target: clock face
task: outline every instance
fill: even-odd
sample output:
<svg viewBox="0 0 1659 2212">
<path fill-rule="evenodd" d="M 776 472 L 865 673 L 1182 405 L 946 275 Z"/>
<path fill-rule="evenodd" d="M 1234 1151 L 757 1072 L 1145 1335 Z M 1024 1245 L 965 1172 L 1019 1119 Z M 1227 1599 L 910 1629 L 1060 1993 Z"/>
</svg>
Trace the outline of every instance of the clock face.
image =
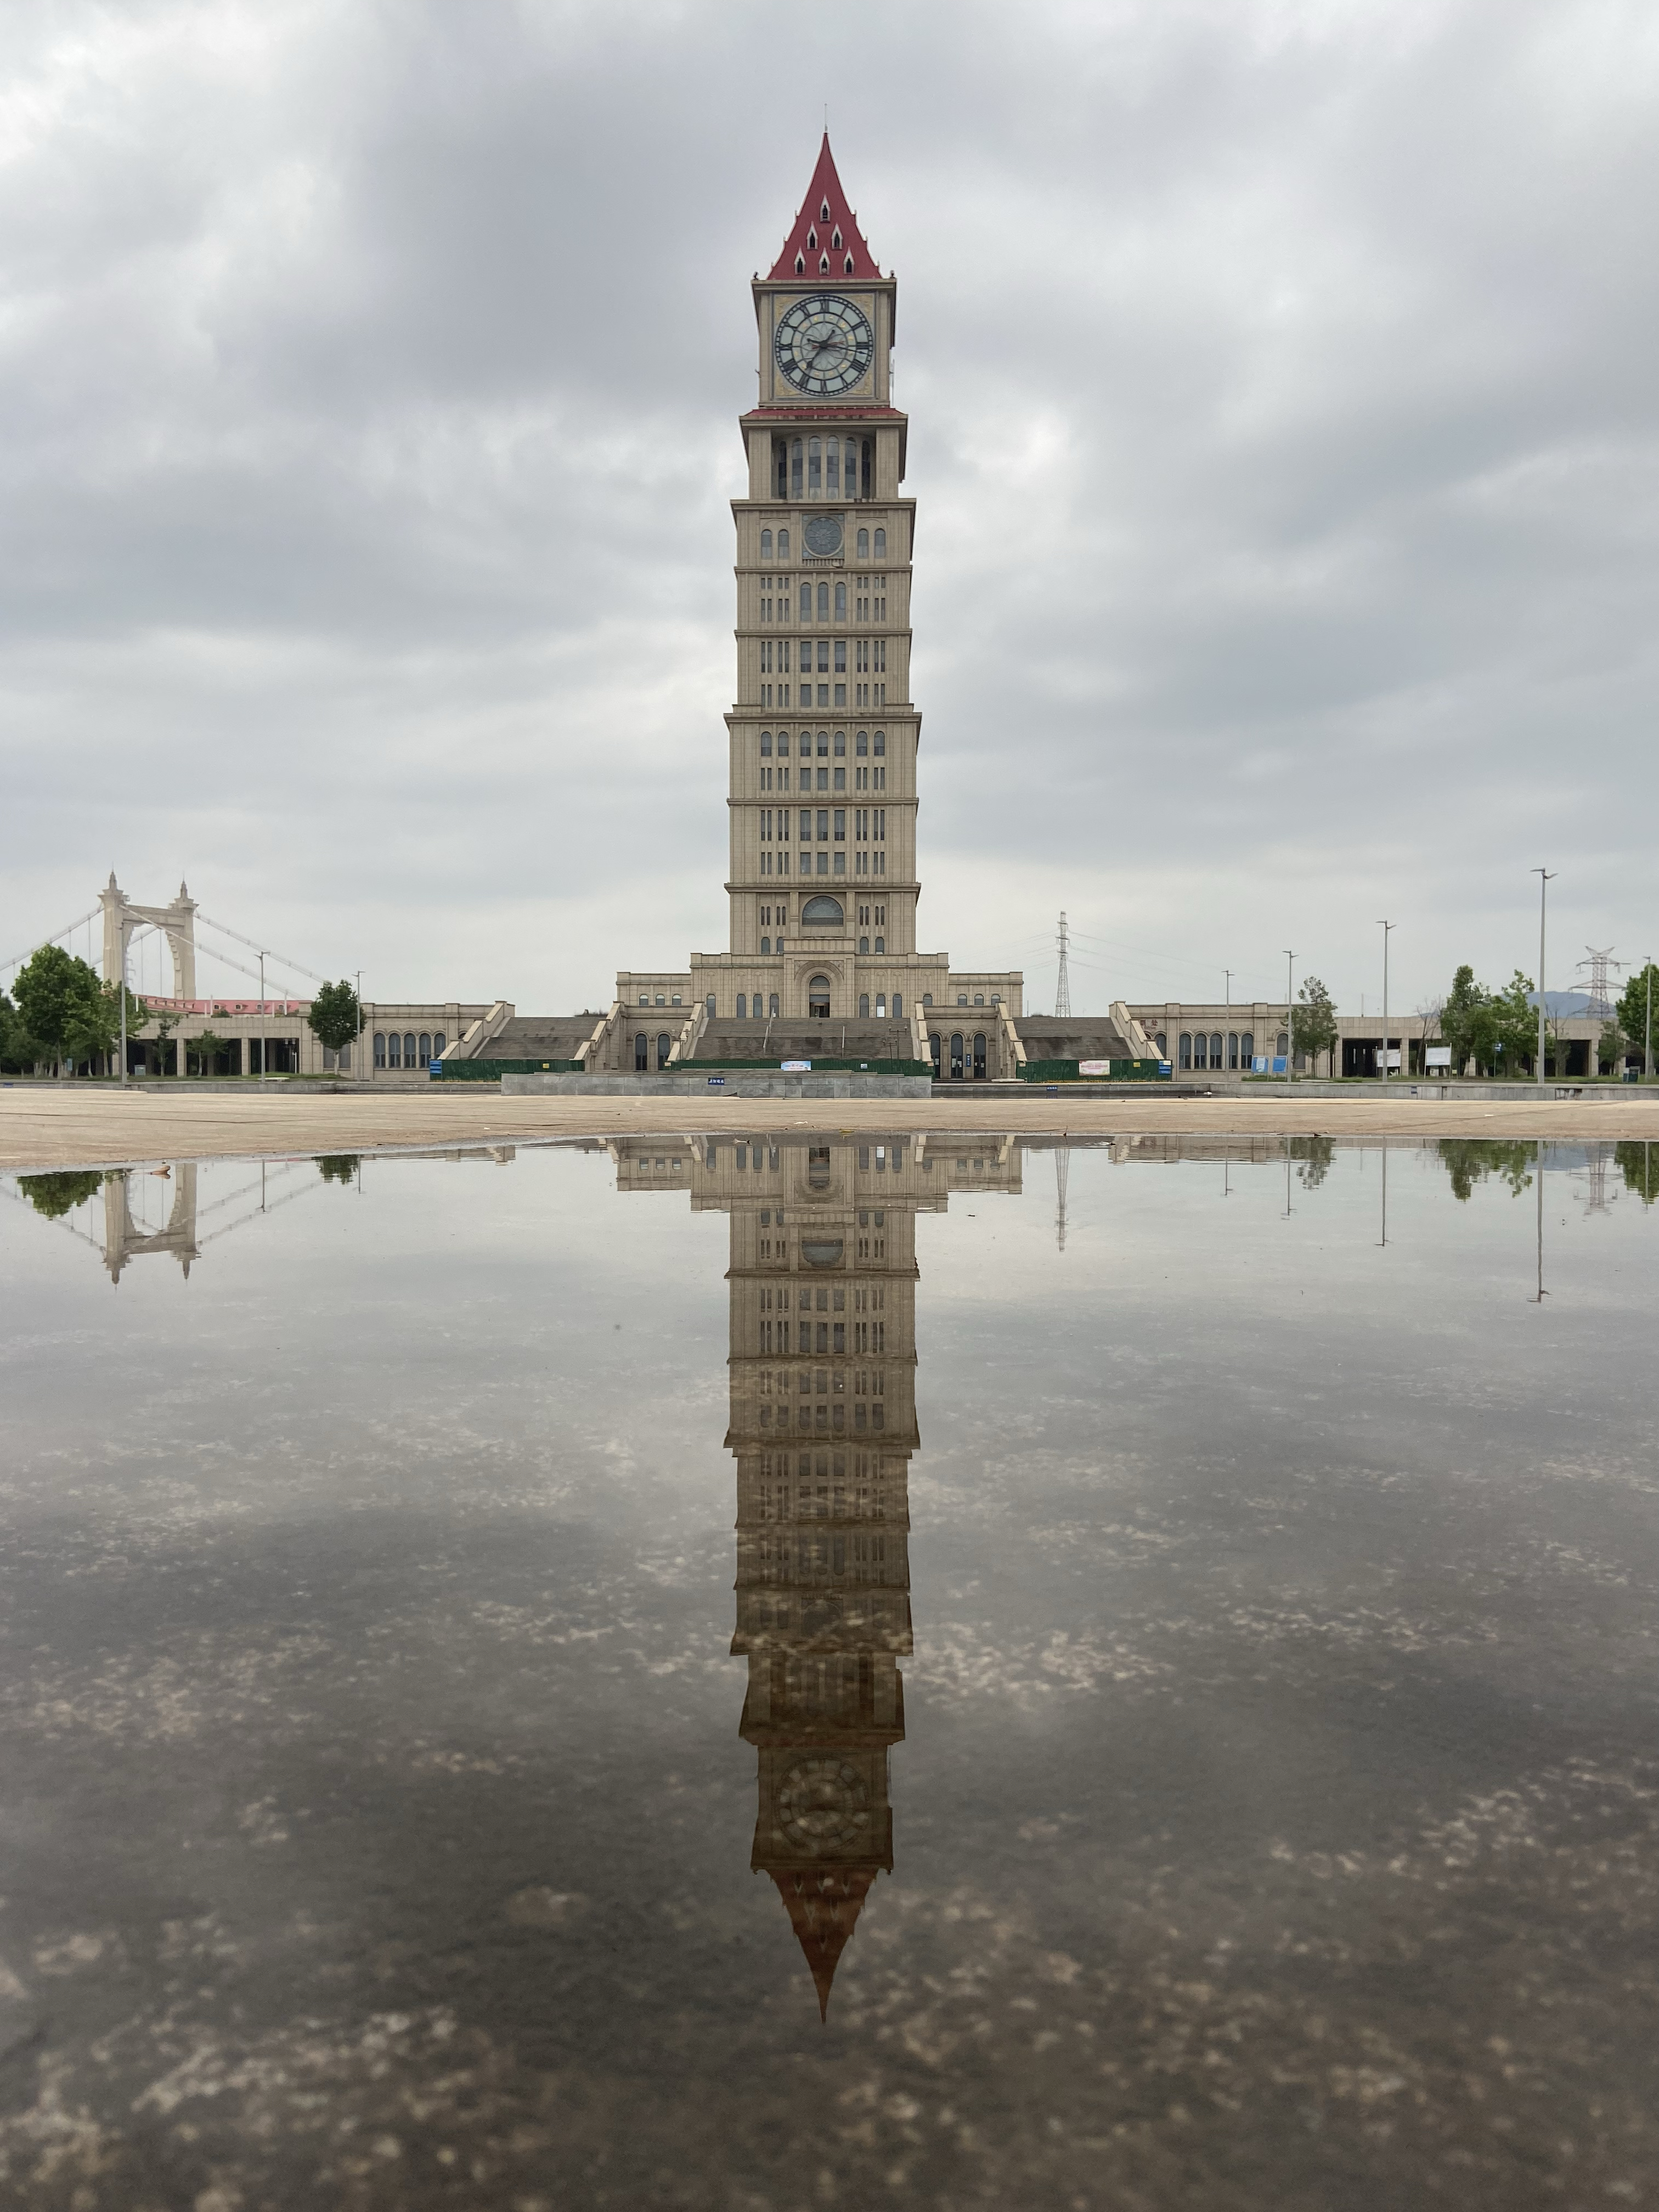
<svg viewBox="0 0 1659 2212">
<path fill-rule="evenodd" d="M 775 339 L 775 356 L 781 373 L 796 389 L 811 395 L 837 396 L 860 384 L 868 374 L 873 353 L 873 335 L 868 320 L 854 303 L 836 295 L 819 294 L 796 301 L 779 321 Z"/>
<path fill-rule="evenodd" d="M 853 1850 L 866 1841 L 871 1827 L 867 1789 L 854 1766 L 831 1758 L 816 1757 L 796 1761 L 784 1776 L 776 1795 L 777 1822 L 793 1848 L 816 1855 Z"/>
</svg>

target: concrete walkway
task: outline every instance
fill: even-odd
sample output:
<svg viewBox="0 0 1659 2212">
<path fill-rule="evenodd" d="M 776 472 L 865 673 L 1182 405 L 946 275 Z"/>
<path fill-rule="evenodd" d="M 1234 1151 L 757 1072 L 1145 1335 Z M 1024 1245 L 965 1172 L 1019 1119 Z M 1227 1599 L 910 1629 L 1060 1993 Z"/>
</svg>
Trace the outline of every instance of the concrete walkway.
<svg viewBox="0 0 1659 2212">
<path fill-rule="evenodd" d="M 94 1166 L 221 1158 L 334 1152 L 688 1131 L 975 1132 L 1073 1135 L 1260 1133 L 1659 1140 L 1659 1090 L 1580 1103 L 1355 1099 L 1078 1097 L 796 1100 L 646 1097 L 506 1098 L 495 1090 L 442 1086 L 416 1093 L 316 1096 L 285 1087 L 262 1094 L 103 1091 L 65 1083 L 61 1089 L 0 1088 L 0 1169 Z"/>
</svg>

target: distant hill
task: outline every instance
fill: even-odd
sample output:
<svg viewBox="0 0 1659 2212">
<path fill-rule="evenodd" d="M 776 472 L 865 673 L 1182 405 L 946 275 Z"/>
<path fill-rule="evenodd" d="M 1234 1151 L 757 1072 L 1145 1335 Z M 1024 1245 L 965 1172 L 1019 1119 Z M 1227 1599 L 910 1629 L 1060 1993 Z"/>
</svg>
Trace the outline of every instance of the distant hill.
<svg viewBox="0 0 1659 2212">
<path fill-rule="evenodd" d="M 1545 995 L 1547 1014 L 1565 1018 L 1581 1017 L 1588 1012 L 1590 1002 L 1588 994 L 1583 992 L 1547 991 Z M 1528 1003 L 1535 1006 L 1539 1002 L 1539 994 L 1535 992 L 1528 994 Z"/>
</svg>

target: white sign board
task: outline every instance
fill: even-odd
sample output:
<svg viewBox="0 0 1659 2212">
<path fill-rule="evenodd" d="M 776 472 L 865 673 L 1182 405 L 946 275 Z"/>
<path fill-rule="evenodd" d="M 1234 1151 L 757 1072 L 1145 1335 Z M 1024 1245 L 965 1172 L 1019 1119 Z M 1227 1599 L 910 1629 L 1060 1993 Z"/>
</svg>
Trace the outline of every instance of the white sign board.
<svg viewBox="0 0 1659 2212">
<path fill-rule="evenodd" d="M 1428 1048 L 1425 1055 L 1425 1066 L 1430 1070 L 1442 1070 L 1449 1071 L 1451 1064 L 1451 1048 L 1440 1046 Z"/>
<path fill-rule="evenodd" d="M 783 1061 L 781 1065 L 781 1073 L 800 1073 L 810 1072 L 811 1066 L 811 1060 L 793 1060 Z"/>
<path fill-rule="evenodd" d="M 1091 1059 L 1079 1061 L 1079 1075 L 1089 1077 L 1109 1077 L 1111 1064 L 1109 1059 Z"/>
</svg>

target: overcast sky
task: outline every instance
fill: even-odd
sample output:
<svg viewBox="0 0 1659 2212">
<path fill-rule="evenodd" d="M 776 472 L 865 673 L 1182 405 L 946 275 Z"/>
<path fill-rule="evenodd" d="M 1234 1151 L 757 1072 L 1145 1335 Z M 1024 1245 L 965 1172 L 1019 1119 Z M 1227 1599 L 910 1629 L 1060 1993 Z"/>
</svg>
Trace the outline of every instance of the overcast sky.
<svg viewBox="0 0 1659 2212">
<path fill-rule="evenodd" d="M 1563 987 L 1587 943 L 1659 951 L 1655 282 L 1659 257 L 1659 12 L 1649 0 L 1338 0 L 840 5 L 827 17 L 775 4 L 423 4 L 9 5 L 0 12 L 0 592 L 1 958 L 88 908 L 112 866 L 132 897 L 165 900 L 185 875 L 206 912 L 376 996 L 514 1000 L 525 1013 L 609 1004 L 615 972 L 726 946 L 726 709 L 733 688 L 731 497 L 744 489 L 736 415 L 755 395 L 750 273 L 770 264 L 807 185 L 823 117 L 865 234 L 901 285 L 895 396 L 911 414 L 908 490 L 919 500 L 913 692 L 923 709 L 921 942 L 964 965 L 1024 965 L 1030 1006 L 1053 1006 L 1054 915 L 1081 931 L 1073 1004 L 1282 991 L 1287 946 L 1352 1008 L 1381 991 L 1380 916 L 1394 918 L 1392 999 L 1413 1006 L 1467 957 L 1490 980 L 1537 965 L 1537 866 L 1553 867 L 1550 982 Z"/>
</svg>

